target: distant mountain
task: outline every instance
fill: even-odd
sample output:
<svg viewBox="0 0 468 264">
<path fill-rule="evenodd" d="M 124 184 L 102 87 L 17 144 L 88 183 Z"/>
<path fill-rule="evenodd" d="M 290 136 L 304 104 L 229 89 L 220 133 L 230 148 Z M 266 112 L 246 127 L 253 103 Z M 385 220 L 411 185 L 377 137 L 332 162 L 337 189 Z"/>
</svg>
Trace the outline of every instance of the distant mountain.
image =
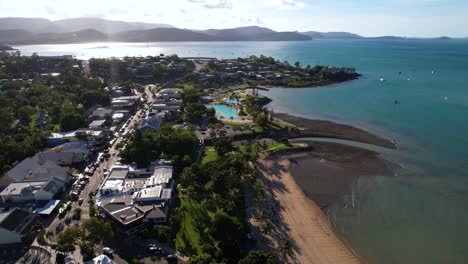
<svg viewBox="0 0 468 264">
<path fill-rule="evenodd" d="M 440 37 L 434 38 L 434 40 L 452 40 L 452 38 L 444 36 Z"/>
<path fill-rule="evenodd" d="M 53 27 L 49 29 L 45 29 L 46 32 L 54 32 L 58 33 L 71 32 L 79 31 L 87 29 L 93 29 L 101 32 L 107 34 L 114 34 L 119 32 L 135 30 L 142 30 L 154 28 L 173 28 L 175 27 L 165 24 L 155 24 L 132 22 L 115 21 L 96 18 L 73 18 L 69 19 L 65 19 L 61 20 L 53 21 Z"/>
<path fill-rule="evenodd" d="M 365 38 L 361 36 L 356 34 L 345 32 L 323 32 L 310 31 L 306 32 L 302 32 L 300 33 L 315 39 L 362 39 Z"/>
<path fill-rule="evenodd" d="M 392 36 L 380 36 L 378 37 L 369 37 L 366 39 L 386 40 L 404 40 L 408 39 L 404 37 Z"/>
<path fill-rule="evenodd" d="M 243 27 L 227 29 L 213 29 L 198 31 L 197 32 L 206 34 L 207 35 L 215 37 L 218 41 L 302 41 L 311 40 L 311 38 L 307 36 L 300 34 L 296 32 L 278 32 L 267 28 L 255 26 L 250 26 L 248 27 Z"/>
<path fill-rule="evenodd" d="M 6 45 L 0 44 L 0 51 L 6 51 L 15 50 L 11 47 Z"/>
<path fill-rule="evenodd" d="M 23 30 L 8 29 L 6 30 L 0 30 L 0 43 L 13 44 L 24 41 L 28 39 L 33 35 L 31 32 Z"/>
<path fill-rule="evenodd" d="M 6 17 L 4 18 L 0 18 L 0 31 L 7 30 L 24 30 L 39 33 L 37 32 L 42 32 L 43 28 L 51 27 L 53 24 L 50 20 L 41 18 L 26 18 L 10 17 Z"/>
<path fill-rule="evenodd" d="M 134 42 L 147 42 L 170 41 L 290 41 L 309 40 L 312 38 L 293 32 L 277 32 L 270 29 L 257 27 L 243 27 L 245 28 L 221 29 L 199 30 L 194 30 L 171 28 L 161 28 L 146 30 L 131 31 L 123 32 L 114 35 L 110 38 L 115 41 Z"/>
<path fill-rule="evenodd" d="M 77 43 L 98 42 L 102 42 L 110 40 L 107 35 L 95 30 L 91 29 L 86 29 L 88 30 L 83 30 L 74 32 L 60 33 L 44 33 L 33 35 L 27 39 L 22 41 L 18 41 L 14 44 L 58 44 Z"/>
<path fill-rule="evenodd" d="M 157 28 L 153 29 L 145 30 L 130 31 L 118 33 L 112 36 L 111 39 L 115 41 L 128 42 L 158 42 L 181 41 L 214 41 L 217 39 L 215 37 L 205 34 L 188 30 L 172 28 Z"/>
<path fill-rule="evenodd" d="M 75 18 L 52 21 L 40 18 L 19 18 L 9 17 L 7 18 L 0 18 L 0 30 L 24 30 L 36 33 L 63 33 L 80 31 L 90 29 L 102 32 L 106 34 L 113 34 L 124 31 L 137 30 L 142 30 L 154 28 L 174 28 L 173 26 L 165 24 L 157 24 L 134 22 L 130 22 L 116 21 L 97 18 Z"/>
</svg>

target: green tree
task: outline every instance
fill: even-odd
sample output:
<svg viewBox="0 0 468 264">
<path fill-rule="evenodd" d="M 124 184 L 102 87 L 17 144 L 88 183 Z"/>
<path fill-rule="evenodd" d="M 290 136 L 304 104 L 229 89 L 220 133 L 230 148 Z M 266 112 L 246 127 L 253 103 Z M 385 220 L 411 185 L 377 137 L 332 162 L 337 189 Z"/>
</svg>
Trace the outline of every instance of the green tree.
<svg viewBox="0 0 468 264">
<path fill-rule="evenodd" d="M 67 252 L 74 251 L 75 249 L 75 245 L 79 240 L 82 234 L 81 231 L 82 230 L 78 227 L 68 227 L 61 233 L 59 235 L 57 239 L 57 249 L 58 251 Z"/>
<path fill-rule="evenodd" d="M 79 128 L 84 124 L 84 120 L 80 113 L 78 111 L 76 107 L 69 101 L 63 105 L 61 112 L 60 125 L 62 131 L 70 131 L 75 130 Z"/>
<path fill-rule="evenodd" d="M 234 150 L 232 143 L 232 139 L 229 137 L 219 137 L 221 138 L 217 138 L 213 139 L 213 144 L 218 154 L 218 155 L 223 156 L 227 153 L 228 153 Z"/>
<path fill-rule="evenodd" d="M 253 250 L 249 252 L 249 253 L 246 257 L 239 261 L 239 264 L 280 264 L 281 262 L 278 258 L 277 256 L 272 253 L 268 253 L 260 250 Z"/>
<path fill-rule="evenodd" d="M 189 258 L 188 264 L 208 264 L 215 263 L 213 259 L 210 255 L 206 254 L 204 254 L 202 255 L 194 256 Z"/>
<path fill-rule="evenodd" d="M 161 242 L 167 242 L 171 235 L 171 229 L 167 226 L 160 226 L 158 230 L 158 237 Z"/>
<path fill-rule="evenodd" d="M 87 142 L 88 140 L 88 136 L 89 136 L 87 132 L 83 131 L 79 131 L 75 133 L 75 137 L 80 141 Z"/>
<path fill-rule="evenodd" d="M 255 123 L 262 127 L 265 127 L 267 124 L 268 123 L 268 119 L 267 115 L 263 113 L 259 113 L 255 118 Z"/>
<path fill-rule="evenodd" d="M 112 239 L 114 234 L 110 223 L 100 220 L 92 216 L 91 218 L 83 222 L 81 226 L 84 238 L 88 241 L 93 243 L 108 242 Z"/>
<path fill-rule="evenodd" d="M 283 258 L 284 261 L 285 259 L 286 261 L 287 257 L 292 257 L 294 253 L 293 248 L 293 244 L 291 240 L 287 239 L 286 239 L 282 241 L 279 246 L 279 251 L 281 254 Z"/>
<path fill-rule="evenodd" d="M 221 211 L 217 211 L 214 215 L 212 225 L 210 229 L 213 237 L 218 242 L 218 246 L 221 252 L 221 256 L 229 260 L 229 263 L 237 263 L 241 256 L 241 241 L 245 234 L 241 224 L 238 219 L 227 214 Z"/>
</svg>

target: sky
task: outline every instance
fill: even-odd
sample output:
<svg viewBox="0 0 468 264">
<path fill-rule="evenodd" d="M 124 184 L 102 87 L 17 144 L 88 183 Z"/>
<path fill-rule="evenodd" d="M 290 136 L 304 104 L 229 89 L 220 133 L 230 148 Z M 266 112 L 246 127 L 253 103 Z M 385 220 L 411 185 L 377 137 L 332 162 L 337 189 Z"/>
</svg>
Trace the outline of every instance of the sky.
<svg viewBox="0 0 468 264">
<path fill-rule="evenodd" d="M 282 31 L 346 31 L 368 36 L 393 35 L 411 37 L 436 37 L 440 36 L 459 37 L 468 37 L 468 0 L 282 0 L 78 0 L 0 0 L 0 17 L 41 17 L 53 20 L 76 17 L 95 17 L 133 22 L 167 23 L 180 28 L 200 29 L 217 28 L 226 28 L 255 25 Z"/>
</svg>

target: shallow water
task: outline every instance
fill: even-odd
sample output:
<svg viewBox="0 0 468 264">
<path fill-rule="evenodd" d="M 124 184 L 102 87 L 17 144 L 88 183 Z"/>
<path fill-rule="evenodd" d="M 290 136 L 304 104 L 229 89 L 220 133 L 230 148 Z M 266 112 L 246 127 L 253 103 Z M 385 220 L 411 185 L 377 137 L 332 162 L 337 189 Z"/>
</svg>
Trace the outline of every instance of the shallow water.
<svg viewBox="0 0 468 264">
<path fill-rule="evenodd" d="M 369 263 L 415 263 L 468 263 L 468 255 L 468 136 L 468 41 L 456 40 L 447 41 L 433 40 L 317 40 L 308 42 L 150 43 L 104 43 L 69 45 L 46 45 L 17 47 L 25 54 L 55 55 L 75 54 L 78 58 L 170 54 L 227 58 L 264 54 L 292 62 L 299 61 L 304 65 L 315 64 L 356 67 L 363 77 L 358 80 L 330 87 L 309 89 L 275 89 L 265 93 L 274 100 L 270 107 L 276 112 L 282 111 L 309 117 L 317 117 L 340 121 L 362 127 L 396 141 L 400 149 L 381 155 L 402 165 L 398 176 L 362 177 L 355 185 L 355 208 L 331 208 L 327 213 L 336 228 Z M 396 99 L 400 104 L 393 104 Z"/>
</svg>

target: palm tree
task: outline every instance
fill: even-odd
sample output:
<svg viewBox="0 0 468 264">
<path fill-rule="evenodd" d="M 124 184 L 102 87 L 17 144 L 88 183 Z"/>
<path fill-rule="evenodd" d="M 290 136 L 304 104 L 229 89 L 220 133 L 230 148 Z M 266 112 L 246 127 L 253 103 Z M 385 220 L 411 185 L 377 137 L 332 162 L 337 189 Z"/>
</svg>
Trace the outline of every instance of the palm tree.
<svg viewBox="0 0 468 264">
<path fill-rule="evenodd" d="M 281 242 L 279 246 L 279 250 L 284 260 L 285 260 L 289 257 L 292 257 L 294 253 L 293 250 L 293 244 L 290 239 L 285 239 L 285 240 Z"/>
</svg>

